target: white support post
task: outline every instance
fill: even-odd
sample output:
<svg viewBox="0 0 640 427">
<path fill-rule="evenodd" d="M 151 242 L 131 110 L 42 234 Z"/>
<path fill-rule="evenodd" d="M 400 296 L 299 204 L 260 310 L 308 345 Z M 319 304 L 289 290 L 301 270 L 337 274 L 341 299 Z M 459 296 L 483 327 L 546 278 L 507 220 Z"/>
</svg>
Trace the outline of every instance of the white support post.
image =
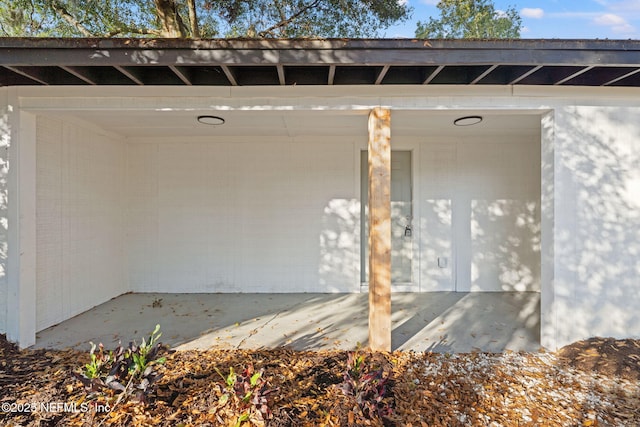
<svg viewBox="0 0 640 427">
<path fill-rule="evenodd" d="M 20 110 L 16 89 L 12 88 L 8 101 L 9 127 L 8 131 L 9 139 L 8 210 L 8 250 L 7 273 L 8 284 L 7 305 L 7 337 L 10 341 L 17 342 L 21 349 L 35 344 L 36 326 L 36 122 L 35 115 Z"/>
<path fill-rule="evenodd" d="M 555 215 L 555 128 L 554 112 L 551 111 L 542 116 L 541 121 L 541 277 L 540 332 L 541 346 L 553 351 L 557 350 L 557 325 L 555 301 Z"/>
</svg>

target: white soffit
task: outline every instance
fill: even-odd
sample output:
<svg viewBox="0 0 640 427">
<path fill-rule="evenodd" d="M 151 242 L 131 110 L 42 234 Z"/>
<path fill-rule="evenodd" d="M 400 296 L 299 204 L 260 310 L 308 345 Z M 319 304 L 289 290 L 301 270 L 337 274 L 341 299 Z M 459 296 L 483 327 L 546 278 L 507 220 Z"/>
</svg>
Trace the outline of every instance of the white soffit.
<svg viewBox="0 0 640 427">
<path fill-rule="evenodd" d="M 88 123 L 128 138 L 203 137 L 244 137 L 351 136 L 366 138 L 367 132 L 367 110 L 335 111 L 243 111 L 236 110 L 222 111 L 132 111 L 122 112 L 111 110 L 103 111 L 78 111 L 56 112 L 55 116 Z M 392 135 L 407 137 L 452 136 L 473 136 L 509 134 L 537 134 L 540 130 L 540 117 L 542 112 L 519 112 L 514 110 L 504 111 L 495 110 L 489 111 L 463 110 L 428 111 L 397 110 L 392 112 Z M 483 120 L 481 124 L 465 127 L 457 127 L 452 124 L 455 119 L 470 114 L 482 115 Z M 202 114 L 212 114 L 224 118 L 226 124 L 219 126 L 210 126 L 197 123 L 197 117 Z"/>
</svg>

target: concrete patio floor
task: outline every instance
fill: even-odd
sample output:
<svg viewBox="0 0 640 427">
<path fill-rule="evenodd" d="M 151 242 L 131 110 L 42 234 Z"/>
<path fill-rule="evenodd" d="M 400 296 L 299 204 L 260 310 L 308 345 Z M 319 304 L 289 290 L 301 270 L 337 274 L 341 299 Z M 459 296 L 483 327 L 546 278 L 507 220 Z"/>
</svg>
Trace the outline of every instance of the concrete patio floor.
<svg viewBox="0 0 640 427">
<path fill-rule="evenodd" d="M 368 294 L 173 294 L 143 293 L 122 295 L 75 317 L 38 333 L 35 348 L 70 348 L 89 349 L 89 342 L 101 342 L 108 348 L 114 348 L 120 339 L 124 344 L 148 335 L 157 323 L 161 325 L 162 342 L 180 350 L 218 348 L 253 348 L 285 346 L 300 350 L 341 349 L 355 349 L 359 345 L 367 346 Z M 539 318 L 540 294 L 523 292 L 469 293 L 438 292 L 434 293 L 397 293 L 392 295 L 392 350 L 451 352 L 501 352 L 505 350 L 536 351 L 540 349 Z"/>
</svg>

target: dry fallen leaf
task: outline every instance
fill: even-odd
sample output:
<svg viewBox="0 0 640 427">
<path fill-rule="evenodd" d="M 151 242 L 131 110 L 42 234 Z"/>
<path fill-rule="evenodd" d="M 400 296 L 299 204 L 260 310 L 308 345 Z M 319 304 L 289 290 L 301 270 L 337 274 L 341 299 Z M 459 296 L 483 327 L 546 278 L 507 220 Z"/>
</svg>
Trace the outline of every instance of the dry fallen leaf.
<svg viewBox="0 0 640 427">
<path fill-rule="evenodd" d="M 393 408 L 391 419 L 398 425 L 417 427 L 459 425 L 625 425 L 640 425 L 639 403 L 640 389 L 640 346 L 637 340 L 594 339 L 568 346 L 558 353 L 444 354 L 420 353 L 362 353 L 366 369 L 383 368 L 390 376 L 389 394 Z M 295 351 L 279 348 L 259 350 L 220 350 L 175 352 L 168 356 L 153 405 L 120 404 L 107 414 L 91 413 L 65 413 L 57 423 L 67 425 L 89 425 L 102 423 L 116 427 L 125 425 L 160 426 L 234 425 L 240 414 L 232 404 L 220 405 L 224 381 L 216 370 L 226 374 L 232 366 L 237 373 L 250 362 L 257 369 L 263 369 L 271 387 L 278 389 L 269 396 L 269 407 L 273 413 L 273 422 L 293 420 L 294 425 L 308 426 L 381 425 L 380 420 L 363 418 L 338 388 L 346 368 L 347 353 L 340 351 Z M 48 350 L 21 352 L 0 338 L 0 402 L 29 402 L 43 401 L 81 402 L 87 397 L 81 385 L 67 374 L 88 361 L 86 352 Z M 10 414 L 7 422 L 19 425 L 34 424 L 35 414 Z M 251 426 L 264 425 L 264 421 L 256 419 L 244 423 Z"/>
</svg>

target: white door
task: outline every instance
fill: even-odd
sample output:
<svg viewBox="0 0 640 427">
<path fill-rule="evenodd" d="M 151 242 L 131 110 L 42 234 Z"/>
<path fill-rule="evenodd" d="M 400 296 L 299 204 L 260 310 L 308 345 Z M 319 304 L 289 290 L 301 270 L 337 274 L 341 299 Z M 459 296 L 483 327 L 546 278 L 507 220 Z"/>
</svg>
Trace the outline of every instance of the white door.
<svg viewBox="0 0 640 427">
<path fill-rule="evenodd" d="M 392 242 L 391 263 L 391 279 L 394 286 L 403 288 L 414 286 L 412 270 L 413 258 L 413 247 L 414 231 L 413 227 L 411 151 L 398 151 L 392 150 L 391 155 L 391 235 Z M 368 198 L 368 153 L 364 150 L 361 154 L 361 238 L 361 280 L 364 284 L 368 284 L 368 214 L 367 210 Z"/>
</svg>

